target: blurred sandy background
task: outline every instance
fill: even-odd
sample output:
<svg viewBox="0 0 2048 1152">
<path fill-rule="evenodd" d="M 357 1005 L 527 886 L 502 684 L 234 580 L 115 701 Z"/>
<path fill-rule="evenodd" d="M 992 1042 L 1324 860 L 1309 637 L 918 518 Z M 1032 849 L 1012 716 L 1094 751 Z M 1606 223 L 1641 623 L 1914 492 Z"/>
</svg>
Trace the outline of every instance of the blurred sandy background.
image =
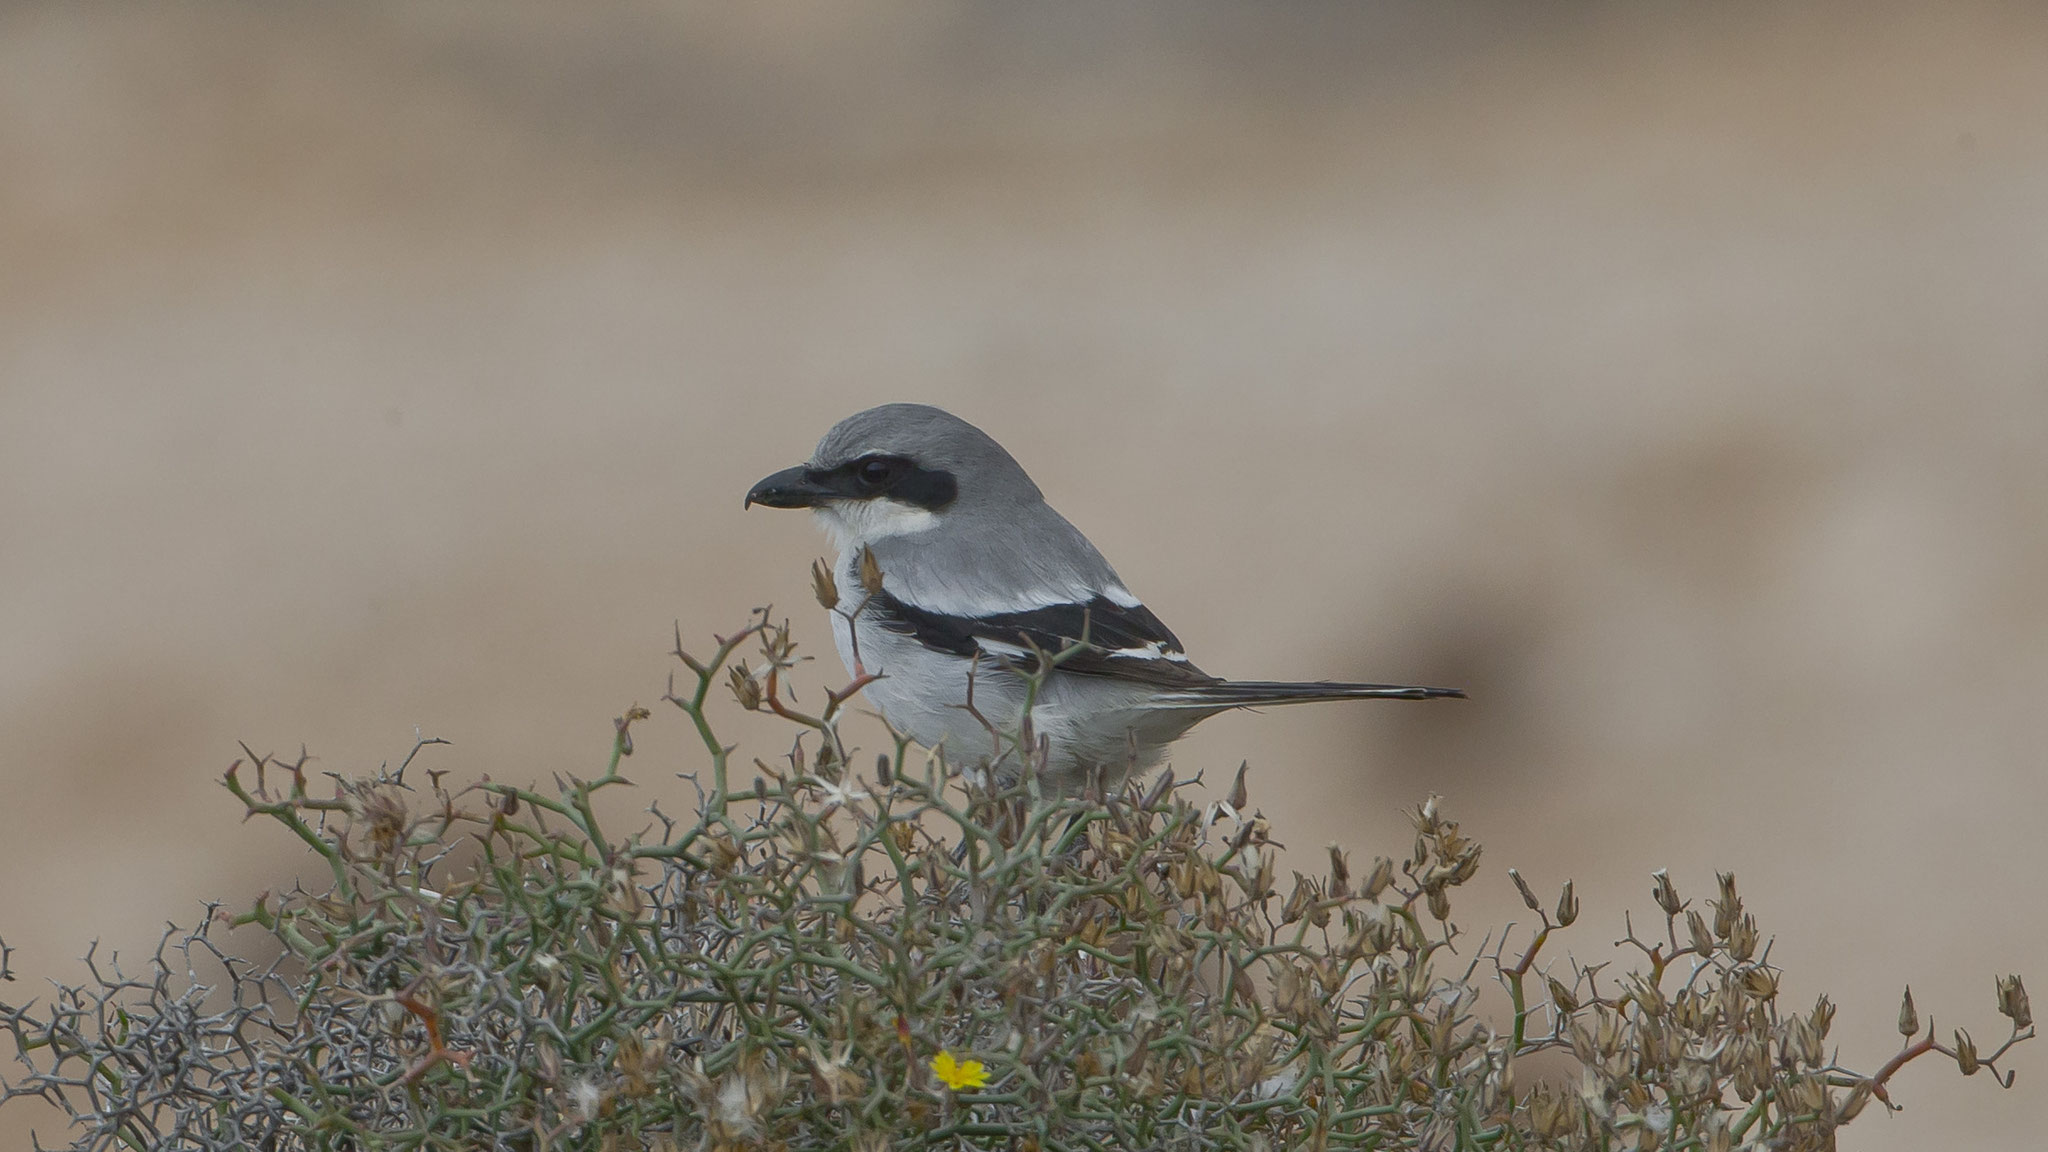
<svg viewBox="0 0 2048 1152">
<path fill-rule="evenodd" d="M 1845 1058 L 1868 1068 L 1890 1054 L 1900 985 L 1941 1024 L 1999 1036 L 1991 977 L 2022 970 L 2048 995 L 2048 306 L 2048 9 L 2027 5 L 888 5 L 884 6 L 13 5 L 0 8 L 0 924 L 25 995 L 98 939 L 133 955 L 212 896 L 240 903 L 303 866 L 279 830 L 247 826 L 215 781 L 242 741 L 356 772 L 406 752 L 416 728 L 454 741 L 430 766 L 520 780 L 599 766 L 614 714 L 662 694 L 672 622 L 697 639 L 772 600 L 830 651 L 804 576 L 824 543 L 803 517 L 739 508 L 750 482 L 799 459 L 839 415 L 893 398 L 941 402 L 997 435 L 1214 672 L 1460 683 L 1471 704 L 1287 710 L 1210 722 L 1175 761 L 1222 777 L 1249 756 L 1257 797 L 1295 848 L 1405 849 L 1402 807 L 1434 789 L 1489 848 L 1468 924 L 1510 916 L 1509 864 L 1547 890 L 1575 875 L 1585 900 L 1579 948 L 1600 951 L 1664 866 L 1692 898 L 1734 867 L 1801 1000 L 1832 991 Z M 1898 1084 L 1909 1111 L 1852 1127 L 1848 1148 L 2038 1147 L 2048 1046 L 2034 1045 L 2010 1094 L 1926 1063 Z M 680 806 L 692 758 L 679 716 L 657 712 L 632 763 L 645 797 Z"/>
</svg>

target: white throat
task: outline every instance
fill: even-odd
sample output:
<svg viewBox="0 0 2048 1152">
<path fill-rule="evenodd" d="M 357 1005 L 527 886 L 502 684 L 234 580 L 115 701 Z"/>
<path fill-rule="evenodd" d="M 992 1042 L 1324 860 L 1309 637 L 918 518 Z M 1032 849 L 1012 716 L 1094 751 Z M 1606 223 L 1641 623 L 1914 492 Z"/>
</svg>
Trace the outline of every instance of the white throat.
<svg viewBox="0 0 2048 1152">
<path fill-rule="evenodd" d="M 866 500 L 833 500 L 818 506 L 815 513 L 837 552 L 842 556 L 849 555 L 878 540 L 926 531 L 936 526 L 938 515 L 932 511 L 885 497 Z"/>
</svg>

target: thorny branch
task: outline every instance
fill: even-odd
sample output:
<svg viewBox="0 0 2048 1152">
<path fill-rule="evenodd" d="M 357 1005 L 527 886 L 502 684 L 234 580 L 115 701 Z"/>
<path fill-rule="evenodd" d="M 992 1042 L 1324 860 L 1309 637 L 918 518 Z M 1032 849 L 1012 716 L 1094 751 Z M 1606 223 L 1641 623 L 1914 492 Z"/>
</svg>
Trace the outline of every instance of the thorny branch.
<svg viewBox="0 0 2048 1152">
<path fill-rule="evenodd" d="M 1377 857 L 1355 876 L 1343 851 L 1280 898 L 1280 850 L 1240 771 L 1226 798 L 1206 805 L 1172 772 L 1094 796 L 1051 800 L 995 774 L 958 777 L 896 736 L 863 776 L 840 723 L 866 669 L 809 714 L 787 692 L 804 659 L 765 609 L 700 659 L 676 639 L 677 672 L 664 695 L 700 737 L 696 813 L 623 838 L 604 830 L 599 800 L 632 783 L 620 772 L 646 708 L 619 716 L 602 772 L 544 788 L 407 777 L 424 737 L 397 767 L 311 794 L 306 764 L 247 753 L 223 779 L 248 815 L 271 818 L 309 847 L 332 877 L 318 893 L 296 888 L 167 935 L 136 977 L 90 958 L 92 980 L 0 1011 L 19 1061 L 0 1102 L 36 1097 L 71 1116 L 73 1147 L 245 1149 L 979 1148 L 1820 1149 L 1913 1059 L 1937 1052 L 2010 1086 L 2009 1051 L 2034 1033 L 2019 979 L 1997 982 L 2011 1036 L 1986 1055 L 1962 1032 L 1941 1043 L 1905 1003 L 1902 1050 L 1867 1077 L 1843 1067 L 1825 1043 L 1834 1005 L 1788 1010 L 1766 940 L 1725 874 L 1715 899 L 1695 908 L 1662 873 L 1652 878 L 1664 931 L 1622 940 L 1638 961 L 1621 973 L 1548 957 L 1580 911 L 1570 883 L 1550 902 L 1508 872 L 1537 922 L 1518 952 L 1503 929 L 1460 960 L 1451 894 L 1478 876 L 1480 851 L 1433 798 L 1412 810 L 1414 849 Z M 715 685 L 794 728 L 790 753 L 739 786 L 710 701 Z M 1517 1062 L 1547 1049 L 1571 1054 L 1581 1080 L 1516 1084 Z M 985 717 L 998 745 L 1028 767 L 1043 754 L 1028 726 Z M 1507 993 L 1505 1017 L 1483 1008 L 1478 983 L 1491 974 Z M 1065 654 L 1036 654 L 1041 679 Z"/>
</svg>

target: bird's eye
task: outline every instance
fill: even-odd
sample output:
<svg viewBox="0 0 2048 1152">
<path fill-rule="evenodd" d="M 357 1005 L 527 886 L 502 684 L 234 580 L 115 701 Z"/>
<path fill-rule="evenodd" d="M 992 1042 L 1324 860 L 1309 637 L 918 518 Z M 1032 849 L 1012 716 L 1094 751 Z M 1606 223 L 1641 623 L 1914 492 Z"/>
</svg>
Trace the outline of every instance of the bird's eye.
<svg viewBox="0 0 2048 1152">
<path fill-rule="evenodd" d="M 890 460 L 877 458 L 865 461 L 858 467 L 857 476 L 863 484 L 872 487 L 877 487 L 887 483 L 895 471 Z"/>
</svg>

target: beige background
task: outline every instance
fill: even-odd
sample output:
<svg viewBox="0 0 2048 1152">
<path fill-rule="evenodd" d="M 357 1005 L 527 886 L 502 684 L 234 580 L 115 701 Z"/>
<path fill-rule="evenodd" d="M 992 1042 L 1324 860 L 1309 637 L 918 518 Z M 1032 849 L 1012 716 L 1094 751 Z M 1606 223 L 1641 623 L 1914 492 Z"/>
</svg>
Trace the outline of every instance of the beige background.
<svg viewBox="0 0 2048 1152">
<path fill-rule="evenodd" d="M 240 902 L 304 866 L 279 831 L 247 826 L 214 781 L 244 740 L 353 772 L 404 753 L 416 727 L 454 741 L 434 766 L 509 779 L 596 768 L 619 710 L 661 695 L 672 621 L 699 638 L 772 600 L 828 650 L 803 574 L 823 543 L 802 517 L 739 508 L 752 480 L 799 459 L 839 415 L 890 398 L 942 402 L 1001 438 L 1213 672 L 1464 684 L 1468 705 L 1324 707 L 1214 720 L 1179 749 L 1177 765 L 1223 775 L 1248 756 L 1259 799 L 1296 848 L 1405 849 L 1401 807 L 1436 789 L 1489 849 L 1469 923 L 1507 917 L 1509 864 L 1549 889 L 1575 875 L 1586 903 L 1579 950 L 1598 955 L 1661 866 L 1693 897 L 1736 868 L 1800 999 L 1832 991 L 1845 1059 L 1870 1067 L 1888 1055 L 1901 984 L 1941 1023 L 1997 1035 L 1992 975 L 2021 970 L 2048 996 L 2048 719 L 2048 9 L 2027 5 L 864 6 L 62 6 L 0 6 L 0 926 L 27 994 L 96 939 L 133 953 L 212 895 Z M 1903 1078 L 1904 1115 L 1860 1121 L 1847 1148 L 2038 1147 L 2048 1047 L 2034 1046 L 2011 1094 L 1927 1064 Z M 679 804 L 692 757 L 678 716 L 648 724 L 634 766 L 645 796 Z"/>
</svg>

